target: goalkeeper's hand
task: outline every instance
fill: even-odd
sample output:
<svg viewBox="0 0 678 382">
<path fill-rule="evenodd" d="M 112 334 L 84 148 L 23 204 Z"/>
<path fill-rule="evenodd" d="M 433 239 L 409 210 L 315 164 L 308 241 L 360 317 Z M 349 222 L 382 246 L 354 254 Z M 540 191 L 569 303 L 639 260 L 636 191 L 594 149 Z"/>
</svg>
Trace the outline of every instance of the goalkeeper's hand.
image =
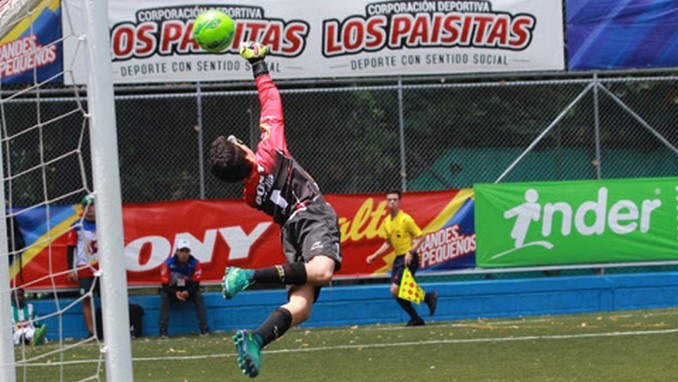
<svg viewBox="0 0 678 382">
<path fill-rule="evenodd" d="M 247 60 L 251 64 L 254 66 L 254 64 L 261 62 L 265 59 L 265 57 L 268 52 L 268 47 L 260 43 L 256 42 L 248 41 L 250 42 L 245 42 L 240 45 L 240 55 Z"/>
</svg>

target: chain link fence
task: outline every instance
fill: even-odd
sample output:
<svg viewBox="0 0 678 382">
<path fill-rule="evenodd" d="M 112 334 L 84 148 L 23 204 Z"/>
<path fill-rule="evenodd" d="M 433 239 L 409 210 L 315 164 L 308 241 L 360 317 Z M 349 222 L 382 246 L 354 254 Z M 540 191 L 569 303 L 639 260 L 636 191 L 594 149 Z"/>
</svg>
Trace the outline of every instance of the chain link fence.
<svg viewBox="0 0 678 382">
<path fill-rule="evenodd" d="M 550 181 L 584 179 L 678 176 L 678 80 L 677 76 L 613 78 L 593 78 L 584 79 L 473 81 L 383 84 L 378 86 L 359 84 L 329 87 L 321 85 L 280 85 L 285 113 L 286 133 L 291 154 L 314 176 L 325 193 L 358 193 L 381 192 L 390 188 L 418 191 L 471 187 L 480 182 Z M 221 89 L 197 84 L 150 90 L 142 87 L 117 92 L 116 100 L 122 195 L 125 203 L 207 198 L 241 198 L 243 185 L 221 183 L 209 173 L 206 162 L 210 142 L 219 135 L 234 134 L 253 147 L 258 139 L 259 101 L 251 83 L 246 90 Z M 43 194 L 63 195 L 82 185 L 81 177 L 89 172 L 89 137 L 81 133 L 82 118 L 74 114 L 50 123 L 50 129 L 33 130 L 13 140 L 7 156 L 15 174 L 80 148 L 82 155 L 53 163 L 46 172 L 18 176 L 11 189 L 15 205 L 28 205 L 44 199 Z M 18 98 L 5 104 L 5 122 L 10 134 L 80 107 L 76 97 L 42 95 L 39 108 L 34 97 Z M 47 191 L 41 189 L 43 175 L 49 178 Z M 38 141 L 45 147 L 44 157 L 39 156 Z M 63 202 L 78 202 L 78 194 Z"/>
<path fill-rule="evenodd" d="M 355 193 L 380 192 L 393 187 L 414 191 L 469 187 L 478 182 L 557 180 L 665 176 L 678 176 L 678 138 L 675 122 L 678 115 L 678 80 L 674 77 L 636 79 L 521 81 L 490 83 L 402 84 L 314 89 L 282 88 L 287 137 L 291 152 L 316 179 L 325 193 Z M 190 198 L 241 198 L 241 186 L 221 184 L 207 172 L 204 159 L 211 141 L 219 135 L 234 134 L 254 146 L 258 138 L 259 103 L 255 91 L 219 91 L 199 90 L 194 94 L 122 96 L 117 100 L 124 201 L 136 202 Z"/>
</svg>

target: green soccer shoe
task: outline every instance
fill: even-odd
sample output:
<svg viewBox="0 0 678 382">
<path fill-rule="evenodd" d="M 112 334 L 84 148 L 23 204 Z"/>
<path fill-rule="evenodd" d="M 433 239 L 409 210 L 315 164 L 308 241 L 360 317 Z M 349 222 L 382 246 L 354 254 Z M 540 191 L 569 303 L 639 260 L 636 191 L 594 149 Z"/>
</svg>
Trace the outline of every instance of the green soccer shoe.
<svg viewBox="0 0 678 382">
<path fill-rule="evenodd" d="M 237 268 L 238 267 L 227 267 L 222 282 L 222 294 L 225 299 L 231 299 L 238 293 L 246 289 L 255 282 L 253 279 L 254 274 L 253 270 Z"/>
<path fill-rule="evenodd" d="M 238 355 L 237 359 L 238 365 L 244 374 L 252 378 L 256 377 L 260 371 L 262 361 L 261 350 L 263 339 L 258 334 L 248 331 L 242 330 L 238 330 L 232 338 L 234 344 L 236 348 Z"/>
</svg>

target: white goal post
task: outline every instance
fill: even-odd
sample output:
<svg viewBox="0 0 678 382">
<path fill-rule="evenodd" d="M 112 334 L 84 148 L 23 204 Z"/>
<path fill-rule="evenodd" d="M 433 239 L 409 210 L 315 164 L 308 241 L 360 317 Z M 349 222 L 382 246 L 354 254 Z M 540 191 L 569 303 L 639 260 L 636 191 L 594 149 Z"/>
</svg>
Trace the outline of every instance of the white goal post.
<svg viewBox="0 0 678 382">
<path fill-rule="evenodd" d="M 128 300 L 125 266 L 123 229 L 122 220 L 122 207 L 117 144 L 117 134 L 110 50 L 110 34 L 108 24 L 108 0 L 85 0 L 85 6 L 87 23 L 88 103 L 90 118 L 90 137 L 92 152 L 92 164 L 94 189 L 97 195 L 97 208 L 102 218 L 97 229 L 100 253 L 108 255 L 100 257 L 101 272 L 102 312 L 104 328 L 106 367 L 107 380 L 114 382 L 133 381 Z"/>
<path fill-rule="evenodd" d="M 122 203 L 118 160 L 117 137 L 108 20 L 108 0 L 83 0 L 85 13 L 86 29 L 83 35 L 77 36 L 85 48 L 88 72 L 87 77 L 87 110 L 85 114 L 88 125 L 90 141 L 93 191 L 96 196 L 97 220 L 97 240 L 100 256 L 101 301 L 104 341 L 100 349 L 105 358 L 106 380 L 113 382 L 128 382 L 134 380 L 132 367 L 128 301 L 122 222 Z M 6 308 L 10 306 L 12 290 L 8 262 L 9 253 L 6 226 L 7 211 L 0 223 L 0 291 L 0 304 L 3 308 L 0 320 L 0 381 L 15 381 L 17 376 L 12 333 L 12 320 Z M 40 0 L 0 0 L 0 39 L 16 24 L 19 17 L 31 20 L 33 16 L 30 11 Z M 0 146 L 0 168 L 4 168 L 5 146 L 4 142 Z M 5 200 L 6 179 L 3 173 L 3 185 L 0 189 L 0 196 Z M 62 9 L 69 0 L 61 0 Z M 41 84 L 34 81 L 33 87 L 38 88 Z"/>
</svg>

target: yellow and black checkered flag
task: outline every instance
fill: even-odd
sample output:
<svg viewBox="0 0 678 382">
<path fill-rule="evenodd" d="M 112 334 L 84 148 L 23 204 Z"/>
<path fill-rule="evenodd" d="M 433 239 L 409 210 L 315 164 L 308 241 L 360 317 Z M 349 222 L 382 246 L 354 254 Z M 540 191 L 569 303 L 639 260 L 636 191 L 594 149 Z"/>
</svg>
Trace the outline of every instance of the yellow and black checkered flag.
<svg viewBox="0 0 678 382">
<path fill-rule="evenodd" d="M 399 289 L 398 296 L 399 298 L 413 302 L 418 304 L 422 302 L 425 297 L 425 293 L 423 289 L 417 284 L 409 268 L 405 267 L 402 277 Z"/>
</svg>

